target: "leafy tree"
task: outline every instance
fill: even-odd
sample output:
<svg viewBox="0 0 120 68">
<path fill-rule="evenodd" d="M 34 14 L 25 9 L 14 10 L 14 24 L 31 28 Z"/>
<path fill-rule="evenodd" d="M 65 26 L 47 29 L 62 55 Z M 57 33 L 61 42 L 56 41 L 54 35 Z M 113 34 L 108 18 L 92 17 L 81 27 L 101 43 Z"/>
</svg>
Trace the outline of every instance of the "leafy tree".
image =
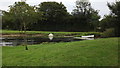
<svg viewBox="0 0 120 68">
<path fill-rule="evenodd" d="M 100 26 L 102 31 L 104 31 L 109 28 L 113 28 L 116 27 L 115 20 L 116 20 L 114 16 L 112 15 L 105 15 L 104 17 L 100 22 Z"/>
<path fill-rule="evenodd" d="M 17 22 L 19 21 L 14 22 L 16 21 L 12 19 L 14 19 L 10 13 L 5 11 L 3 11 L 2 22 L 2 29 L 8 29 L 15 30 L 19 29 L 19 24 L 21 24 Z M 14 23 L 14 27 L 13 25 Z"/>
<path fill-rule="evenodd" d="M 90 29 L 91 27 L 94 31 L 98 31 L 97 30 L 99 26 L 100 21 L 99 23 L 100 16 L 98 15 L 98 11 L 93 10 L 92 14 L 91 12 L 91 17 L 89 19 Z"/>
<path fill-rule="evenodd" d="M 107 4 L 110 10 L 111 10 L 111 14 L 113 15 L 115 19 L 113 20 L 116 22 L 112 22 L 115 24 L 115 28 L 114 26 L 115 30 L 116 36 L 119 36 L 120 34 L 119 30 L 120 20 L 120 1 L 116 1 L 116 2 L 111 4 L 109 3 Z"/>
<path fill-rule="evenodd" d="M 26 33 L 26 30 L 30 28 L 28 27 L 32 25 L 32 24 L 37 22 L 39 13 L 37 13 L 35 7 L 34 6 L 30 6 L 27 4 L 25 3 L 27 2 L 15 2 L 13 5 L 9 6 L 10 8 L 9 12 L 4 12 L 4 16 L 3 17 L 8 24 L 10 22 L 11 25 L 9 26 L 13 25 L 12 26 L 14 25 L 16 29 L 18 29 L 22 31 L 24 32 L 22 33 Z M 26 47 L 26 51 L 28 49 L 26 44 L 25 42 Z M 24 39 L 25 40 L 26 40 L 25 36 Z"/>
<path fill-rule="evenodd" d="M 18 22 L 16 23 L 20 25 L 20 30 L 25 31 L 28 29 L 30 28 L 28 28 L 31 24 L 36 23 L 37 17 L 37 13 L 35 11 L 35 7 L 31 6 L 30 6 L 24 2 L 15 2 L 14 5 L 12 5 L 10 6 L 9 17 L 11 17 L 14 22 Z"/>
<path fill-rule="evenodd" d="M 40 4 L 39 3 L 38 12 L 43 12 L 43 17 L 46 19 L 42 21 L 44 23 L 40 23 L 41 27 L 42 27 L 43 24 L 45 26 L 43 28 L 46 30 L 56 30 L 56 31 L 64 29 L 64 28 L 66 17 L 68 14 L 66 8 L 62 3 L 61 1 L 61 3 L 53 2 L 44 2 Z"/>
<path fill-rule="evenodd" d="M 120 1 L 116 1 L 116 2 L 111 4 L 109 3 L 107 4 L 113 15 L 115 15 L 118 19 L 120 16 L 120 8 L 119 10 L 120 6 Z"/>
<path fill-rule="evenodd" d="M 74 17 L 74 22 L 75 20 L 74 27 L 75 25 L 76 29 L 80 29 L 77 31 L 89 31 L 92 29 L 90 28 L 96 29 L 97 25 L 99 21 L 100 16 L 98 15 L 98 11 L 93 9 L 91 6 L 91 3 L 87 1 L 79 0 L 77 0 L 76 3 L 76 9 L 73 10 L 72 14 Z"/>
</svg>

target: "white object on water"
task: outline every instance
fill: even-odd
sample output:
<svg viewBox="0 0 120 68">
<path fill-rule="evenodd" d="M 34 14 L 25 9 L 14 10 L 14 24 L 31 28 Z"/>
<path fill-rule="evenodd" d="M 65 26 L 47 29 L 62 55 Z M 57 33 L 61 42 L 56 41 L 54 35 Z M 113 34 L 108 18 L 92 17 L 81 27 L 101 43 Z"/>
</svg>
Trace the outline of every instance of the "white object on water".
<svg viewBox="0 0 120 68">
<path fill-rule="evenodd" d="M 51 32 L 48 36 L 51 41 L 53 38 L 53 34 Z"/>
<path fill-rule="evenodd" d="M 76 37 L 73 38 L 78 39 L 89 40 L 94 40 L 94 35 L 90 35 L 86 36 Z"/>
<path fill-rule="evenodd" d="M 94 38 L 94 35 L 89 35 L 87 36 L 80 36 L 83 38 Z"/>
<path fill-rule="evenodd" d="M 94 38 L 82 37 L 75 37 L 73 38 L 78 39 L 89 40 L 94 40 Z"/>
<path fill-rule="evenodd" d="M 0 42 L 0 46 L 10 46 L 14 44 L 11 42 Z"/>
</svg>

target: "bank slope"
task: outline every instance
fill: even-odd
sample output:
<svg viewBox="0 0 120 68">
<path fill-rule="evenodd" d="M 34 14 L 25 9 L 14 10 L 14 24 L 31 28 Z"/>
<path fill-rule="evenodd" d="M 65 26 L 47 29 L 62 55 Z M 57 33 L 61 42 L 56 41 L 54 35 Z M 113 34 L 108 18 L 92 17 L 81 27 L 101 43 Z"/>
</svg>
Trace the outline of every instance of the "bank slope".
<svg viewBox="0 0 120 68">
<path fill-rule="evenodd" d="M 118 38 L 107 38 L 103 39 L 89 40 L 84 41 L 70 42 L 52 43 L 45 43 L 37 45 L 33 45 L 27 47 L 30 49 L 26 51 L 24 46 L 8 47 L 3 47 L 3 66 L 117 66 L 118 62 Z"/>
</svg>

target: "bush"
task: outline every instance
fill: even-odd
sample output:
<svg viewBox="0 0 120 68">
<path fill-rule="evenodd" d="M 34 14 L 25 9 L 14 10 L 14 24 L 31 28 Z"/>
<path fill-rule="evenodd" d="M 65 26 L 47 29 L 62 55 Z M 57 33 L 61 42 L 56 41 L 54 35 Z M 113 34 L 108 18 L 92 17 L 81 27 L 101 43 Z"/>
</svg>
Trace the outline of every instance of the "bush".
<svg viewBox="0 0 120 68">
<path fill-rule="evenodd" d="M 108 28 L 110 29 L 105 29 L 107 30 L 103 32 L 102 37 L 115 37 L 115 29 L 113 28 Z"/>
</svg>

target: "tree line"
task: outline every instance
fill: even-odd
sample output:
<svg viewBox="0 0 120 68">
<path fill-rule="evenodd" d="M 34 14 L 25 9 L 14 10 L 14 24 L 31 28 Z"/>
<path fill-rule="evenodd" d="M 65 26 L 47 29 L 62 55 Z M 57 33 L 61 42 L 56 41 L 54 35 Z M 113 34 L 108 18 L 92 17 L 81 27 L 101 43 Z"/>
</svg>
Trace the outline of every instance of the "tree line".
<svg viewBox="0 0 120 68">
<path fill-rule="evenodd" d="M 68 13 L 66 8 L 62 2 L 58 3 L 59 2 L 43 2 L 41 3 L 37 6 L 31 6 L 25 2 L 16 2 L 12 5 L 8 6 L 10 7 L 9 11 L 3 11 L 3 20 L 2 27 L 3 29 L 20 30 L 28 30 L 45 31 L 104 31 L 109 28 L 115 28 L 116 32 L 117 32 L 119 28 L 118 26 L 120 22 L 120 1 L 115 1 L 117 2 L 110 4 L 109 2 L 107 5 L 111 11 L 111 14 L 107 15 L 105 15 L 103 19 L 100 22 L 99 18 L 100 19 L 99 11 L 92 8 L 91 3 L 89 2 L 84 2 L 81 0 L 77 0 L 76 3 L 76 7 L 71 13 L 70 15 L 69 11 Z"/>
</svg>

